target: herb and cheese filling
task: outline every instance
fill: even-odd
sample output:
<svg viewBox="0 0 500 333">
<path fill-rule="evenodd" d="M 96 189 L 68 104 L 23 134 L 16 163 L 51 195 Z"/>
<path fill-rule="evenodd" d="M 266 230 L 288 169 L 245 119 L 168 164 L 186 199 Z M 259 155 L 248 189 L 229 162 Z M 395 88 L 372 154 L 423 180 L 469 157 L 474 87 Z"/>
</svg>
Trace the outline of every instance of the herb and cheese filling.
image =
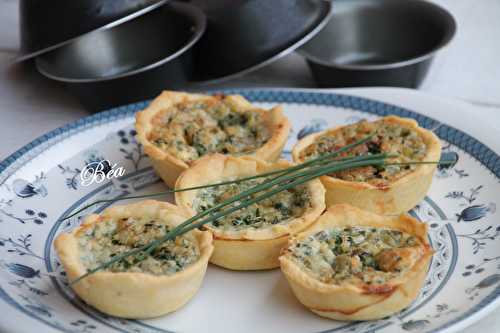
<svg viewBox="0 0 500 333">
<path fill-rule="evenodd" d="M 278 193 L 266 199 L 223 217 L 211 223 L 211 226 L 221 230 L 262 229 L 279 224 L 286 224 L 292 219 L 301 216 L 307 208 L 311 207 L 309 192 L 304 184 Z M 193 202 L 193 208 L 198 212 L 204 211 L 214 206 L 266 181 L 266 178 L 261 178 L 209 188 L 202 189 L 198 191 Z M 224 208 L 234 207 L 242 202 L 240 200 Z M 259 192 L 251 196 L 251 198 L 264 194 L 266 192 Z"/>
<path fill-rule="evenodd" d="M 416 237 L 401 231 L 384 228 L 362 227 L 353 227 L 333 228 L 321 231 L 293 244 L 288 250 L 286 255 L 303 270 L 316 279 L 326 283 L 337 284 L 348 283 L 358 285 L 364 284 L 373 285 L 383 284 L 400 275 L 412 267 L 419 258 L 421 254 L 419 243 Z"/>
<path fill-rule="evenodd" d="M 179 103 L 159 113 L 153 121 L 154 127 L 150 137 L 151 142 L 159 148 L 186 162 L 190 162 L 210 153 L 218 153 L 238 155 L 253 152 L 265 144 L 270 138 L 269 130 L 264 124 L 262 114 L 256 110 L 243 111 L 239 110 L 222 99 L 202 101 L 194 101 Z"/>
<path fill-rule="evenodd" d="M 131 218 L 118 219 L 106 218 L 84 229 L 78 236 L 80 258 L 84 266 L 89 270 L 107 262 L 117 255 L 142 246 L 166 234 L 172 228 L 165 223 L 156 221 L 149 218 Z M 195 236 L 191 233 L 186 233 L 173 240 L 165 242 L 142 261 L 140 255 L 130 256 L 110 266 L 106 269 L 112 272 L 139 272 L 157 275 L 171 275 L 184 269 L 198 260 L 200 256 L 200 250 Z"/>
<path fill-rule="evenodd" d="M 413 161 L 421 161 L 426 155 L 427 147 L 425 142 L 415 129 L 382 119 L 374 122 L 363 121 L 343 127 L 336 131 L 319 136 L 315 141 L 301 152 L 301 159 L 308 160 L 336 150 L 342 147 L 360 140 L 373 133 L 376 134 L 367 142 L 343 153 L 339 157 L 370 154 L 387 153 L 397 154 L 398 157 L 388 159 L 389 162 L 403 163 Z M 415 169 L 416 165 L 402 165 L 370 166 L 343 171 L 331 174 L 330 176 L 348 181 L 368 182 L 374 185 L 385 185 L 389 182 L 402 177 Z"/>
</svg>

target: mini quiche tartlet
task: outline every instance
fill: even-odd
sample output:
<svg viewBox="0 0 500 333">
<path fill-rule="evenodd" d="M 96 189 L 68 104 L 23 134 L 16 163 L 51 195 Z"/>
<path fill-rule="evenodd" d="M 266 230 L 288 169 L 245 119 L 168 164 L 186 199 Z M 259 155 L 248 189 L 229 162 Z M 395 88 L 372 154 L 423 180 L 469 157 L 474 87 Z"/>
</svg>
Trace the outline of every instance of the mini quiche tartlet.
<svg viewBox="0 0 500 333">
<path fill-rule="evenodd" d="M 427 225 L 405 215 L 397 217 L 382 216 L 345 204 L 333 205 L 309 228 L 292 239 L 280 257 L 281 268 L 294 293 L 301 303 L 318 315 L 337 320 L 369 320 L 382 318 L 399 311 L 410 305 L 417 296 L 424 282 L 433 252 L 427 238 Z"/>
<path fill-rule="evenodd" d="M 266 161 L 274 161 L 279 158 L 288 136 L 290 129 L 290 123 L 284 115 L 280 106 L 267 110 L 255 107 L 244 98 L 238 95 L 223 96 L 219 95 L 212 96 L 169 91 L 165 91 L 144 110 L 136 114 L 136 121 L 137 139 L 144 147 L 145 153 L 149 156 L 156 171 L 168 186 L 173 187 L 179 174 L 186 169 L 196 160 L 202 156 L 214 153 L 233 155 L 251 155 Z"/>
<path fill-rule="evenodd" d="M 318 179 L 278 193 L 264 200 L 234 212 L 204 226 L 214 234 L 214 252 L 209 261 L 219 266 L 234 270 L 254 270 L 271 269 L 279 267 L 278 257 L 282 248 L 286 245 L 291 234 L 297 233 L 311 224 L 325 210 L 324 197 L 324 188 Z M 216 154 L 202 158 L 180 175 L 175 188 L 184 188 L 217 183 L 229 180 L 234 180 L 283 169 L 292 165 L 283 159 L 273 163 L 269 163 L 250 157 L 237 157 Z M 177 205 L 190 209 L 195 214 L 210 208 L 250 188 L 269 180 L 268 176 L 242 182 L 176 193 L 175 197 Z M 242 201 L 238 201 L 226 207 L 233 207 Z M 264 195 L 264 191 L 251 196 Z"/>
<path fill-rule="evenodd" d="M 364 138 L 371 134 L 375 134 L 369 141 L 339 155 L 342 157 L 369 154 L 386 153 L 398 154 L 398 157 L 388 159 L 388 162 L 404 163 L 414 161 L 439 161 L 441 154 L 441 142 L 435 134 L 418 126 L 417 122 L 412 119 L 402 118 L 394 116 L 388 116 L 372 122 L 364 121 L 353 124 L 335 128 L 309 135 L 298 142 L 294 147 L 292 153 L 295 162 L 300 163 L 333 151 Z M 343 171 L 320 177 L 322 182 L 326 189 L 326 207 L 336 204 L 346 203 L 379 214 L 398 214 L 409 211 L 424 198 L 431 184 L 437 164 L 414 164 L 412 165 L 388 165 L 384 167 L 375 167 L 371 166 Z"/>
<path fill-rule="evenodd" d="M 84 301 L 107 314 L 120 317 L 137 319 L 157 317 L 177 310 L 191 299 L 200 287 L 207 268 L 209 258 L 213 251 L 212 236 L 209 232 L 194 230 L 177 237 L 174 241 L 167 241 L 154 250 L 151 255 L 141 260 L 140 256 L 132 256 L 113 264 L 105 270 L 98 271 L 73 284 L 72 288 Z M 74 281 L 88 271 L 110 260 L 114 256 L 144 245 L 164 235 L 175 226 L 189 218 L 189 213 L 173 204 L 151 200 L 123 206 L 115 206 L 107 209 L 100 215 L 93 214 L 86 217 L 83 224 L 70 233 L 63 233 L 55 240 L 55 247 L 69 280 Z"/>
</svg>

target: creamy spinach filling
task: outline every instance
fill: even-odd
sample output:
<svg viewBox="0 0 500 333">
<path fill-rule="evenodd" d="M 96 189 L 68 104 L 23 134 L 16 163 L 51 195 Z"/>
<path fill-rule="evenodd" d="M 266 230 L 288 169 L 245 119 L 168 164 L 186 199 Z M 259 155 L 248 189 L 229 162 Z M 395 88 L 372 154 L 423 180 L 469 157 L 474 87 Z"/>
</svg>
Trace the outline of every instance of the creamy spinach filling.
<svg viewBox="0 0 500 333">
<path fill-rule="evenodd" d="M 301 158 L 307 160 L 318 157 L 364 138 L 370 134 L 375 133 L 371 140 L 341 154 L 340 157 L 367 155 L 382 153 L 398 154 L 398 156 L 387 160 L 391 162 L 402 163 L 413 161 L 421 161 L 426 155 L 427 147 L 423 139 L 414 129 L 380 119 L 374 122 L 363 121 L 344 127 L 337 131 L 328 133 L 319 137 L 301 153 Z M 375 185 L 384 185 L 413 171 L 417 165 L 389 165 L 385 166 L 370 166 L 333 173 L 330 176 L 349 181 L 369 182 Z"/>
<path fill-rule="evenodd" d="M 263 114 L 255 110 L 242 111 L 227 103 L 222 98 L 215 101 L 200 101 L 179 103 L 160 113 L 154 120 L 154 127 L 150 137 L 151 142 L 159 148 L 186 162 L 190 162 L 210 153 L 219 153 L 236 155 L 250 153 L 264 145 L 270 138 L 269 130 L 264 124 Z"/>
<path fill-rule="evenodd" d="M 211 223 L 212 227 L 222 230 L 260 229 L 279 224 L 286 224 L 292 219 L 301 216 L 311 204 L 308 190 L 304 184 L 278 193 L 266 199 L 230 214 Z M 198 213 L 206 210 L 245 191 L 266 181 L 264 177 L 263 179 L 255 179 L 242 182 L 202 189 L 197 192 L 195 199 L 193 203 L 193 207 Z M 237 201 L 225 208 L 233 207 L 241 203 L 241 201 Z M 251 198 L 267 193 L 265 191 L 252 195 Z"/>
<path fill-rule="evenodd" d="M 80 259 L 84 266 L 89 270 L 107 262 L 115 256 L 142 246 L 166 234 L 171 228 L 168 224 L 146 218 L 128 218 L 116 220 L 110 218 L 97 222 L 78 236 Z M 180 271 L 197 261 L 200 256 L 200 250 L 195 236 L 191 233 L 186 233 L 173 240 L 165 242 L 144 259 L 140 255 L 130 256 L 110 266 L 107 270 L 113 272 L 139 272 L 157 275 L 170 275 Z"/>
<path fill-rule="evenodd" d="M 411 268 L 419 255 L 418 247 L 419 243 L 416 237 L 401 231 L 383 228 L 359 227 L 345 227 L 343 228 L 333 228 L 321 231 L 293 244 L 288 250 L 286 255 L 302 269 L 315 278 L 323 282 L 339 284 L 347 282 L 357 284 L 383 284 Z"/>
</svg>

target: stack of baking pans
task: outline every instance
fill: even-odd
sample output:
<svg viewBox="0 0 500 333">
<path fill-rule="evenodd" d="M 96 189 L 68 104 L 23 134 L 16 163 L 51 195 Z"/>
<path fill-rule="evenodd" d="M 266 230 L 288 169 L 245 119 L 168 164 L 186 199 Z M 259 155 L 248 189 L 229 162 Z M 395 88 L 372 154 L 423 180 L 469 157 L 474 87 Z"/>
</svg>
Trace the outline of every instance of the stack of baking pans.
<svg viewBox="0 0 500 333">
<path fill-rule="evenodd" d="M 36 56 L 36 64 L 39 71 L 48 78 L 61 82 L 89 109 L 96 111 L 153 97 L 163 89 L 180 89 L 194 83 L 204 85 L 228 80 L 262 67 L 293 51 L 314 36 L 329 20 L 332 10 L 330 0 L 192 0 L 187 2 L 140 0 L 55 0 L 61 7 L 44 7 L 41 0 L 25 0 L 21 2 L 21 14 L 22 48 L 18 61 Z M 62 16 L 64 21 L 58 25 Z"/>
</svg>

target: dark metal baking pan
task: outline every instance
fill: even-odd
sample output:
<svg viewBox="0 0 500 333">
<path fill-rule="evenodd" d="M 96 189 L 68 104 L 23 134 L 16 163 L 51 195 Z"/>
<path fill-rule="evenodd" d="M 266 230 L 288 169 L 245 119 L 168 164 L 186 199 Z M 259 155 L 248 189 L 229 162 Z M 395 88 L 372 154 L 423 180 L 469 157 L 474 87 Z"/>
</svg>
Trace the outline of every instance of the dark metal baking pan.
<svg viewBox="0 0 500 333">
<path fill-rule="evenodd" d="M 207 31 L 195 47 L 196 57 L 196 74 L 195 81 L 205 84 L 222 82 L 242 75 L 262 67 L 292 52 L 314 36 L 327 22 L 331 13 L 331 1 L 318 0 L 192 0 L 191 2 L 203 9 L 208 18 Z"/>
<path fill-rule="evenodd" d="M 456 23 L 449 12 L 435 4 L 421 0 L 333 0 L 333 16 L 324 29 L 298 51 L 302 55 L 306 58 L 315 79 L 320 87 L 382 86 L 418 87 L 424 78 L 436 53 L 451 41 L 455 33 Z"/>
<path fill-rule="evenodd" d="M 192 76 L 192 48 L 204 32 L 207 20 L 201 10 L 194 6 L 179 2 L 170 2 L 165 5 L 118 26 L 89 34 L 57 49 L 36 58 L 36 65 L 39 71 L 48 78 L 61 82 L 76 96 L 86 108 L 95 111 L 146 99 L 156 96 L 164 89 L 175 89 L 183 86 Z"/>
<path fill-rule="evenodd" d="M 61 46 L 80 36 L 99 29 L 111 28 L 136 17 L 144 14 L 164 4 L 168 0 L 45 0 L 19 0 L 20 26 L 20 55 L 15 58 L 14 62 L 23 61 Z"/>
</svg>

